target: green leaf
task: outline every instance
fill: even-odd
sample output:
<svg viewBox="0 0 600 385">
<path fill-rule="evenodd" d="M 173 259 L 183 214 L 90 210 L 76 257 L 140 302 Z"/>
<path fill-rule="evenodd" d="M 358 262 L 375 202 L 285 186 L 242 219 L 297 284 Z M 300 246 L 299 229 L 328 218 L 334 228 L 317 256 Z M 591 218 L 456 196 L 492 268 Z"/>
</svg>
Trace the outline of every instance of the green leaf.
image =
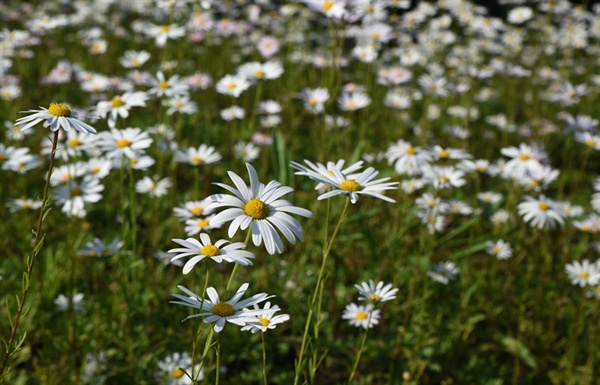
<svg viewBox="0 0 600 385">
<path fill-rule="evenodd" d="M 494 336 L 494 339 L 502 345 L 505 350 L 520 359 L 532 369 L 537 370 L 537 366 L 536 359 L 528 348 L 520 341 L 512 337 L 504 335 L 498 334 Z"/>
</svg>

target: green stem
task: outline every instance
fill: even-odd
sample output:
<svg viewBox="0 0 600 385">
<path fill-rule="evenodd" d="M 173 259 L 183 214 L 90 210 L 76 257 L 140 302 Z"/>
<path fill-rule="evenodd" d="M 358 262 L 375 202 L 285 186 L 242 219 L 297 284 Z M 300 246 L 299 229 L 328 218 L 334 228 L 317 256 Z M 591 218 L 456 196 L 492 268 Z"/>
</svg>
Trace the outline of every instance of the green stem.
<svg viewBox="0 0 600 385">
<path fill-rule="evenodd" d="M 301 372 L 304 364 L 304 356 L 308 341 L 308 335 L 314 311 L 315 304 L 318 298 L 322 296 L 322 291 L 321 286 L 324 284 L 323 279 L 327 258 L 331 249 L 334 240 L 347 213 L 350 201 L 350 197 L 346 199 L 345 205 L 331 237 L 327 243 L 323 253 L 323 259 L 317 282 L 313 296 L 312 296 L 305 326 L 299 355 L 296 363 L 294 385 L 297 385 L 299 381 Z M 318 323 L 316 333 L 318 334 Z"/>
<path fill-rule="evenodd" d="M 47 175 L 38 222 L 35 232 L 35 237 L 32 250 L 30 257 L 26 260 L 27 269 L 24 274 L 22 295 L 19 302 L 14 322 L 12 322 L 11 334 L 8 341 L 5 345 L 5 352 L 0 369 L 0 383 L 3 382 L 8 366 L 8 359 L 17 351 L 12 351 L 15 341 L 18 329 L 23 313 L 26 299 L 29 291 L 30 281 L 35 261 L 43 242 L 44 236 L 41 235 L 42 225 L 47 212 L 50 182 L 50 178 L 54 168 L 54 164 L 55 156 L 58 140 L 59 131 L 55 131 L 54 134 L 50 158 L 49 170 Z"/>
<path fill-rule="evenodd" d="M 350 375 L 348 382 L 348 384 L 351 384 L 352 380 L 353 379 L 361 357 L 366 341 L 370 324 L 371 317 L 374 310 L 375 309 L 371 309 L 371 310 L 368 317 L 367 324 L 367 328 L 365 328 L 360 346 L 355 359 Z"/>
<path fill-rule="evenodd" d="M 192 347 L 192 379 L 195 384 L 200 374 L 203 363 L 203 358 L 202 356 L 199 365 L 199 370 L 195 373 L 195 366 L 196 366 L 194 362 L 196 354 L 198 338 L 200 335 L 200 326 L 202 325 L 202 321 L 199 321 L 197 325 L 196 329 L 194 333 L 194 337 Z M 208 263 L 205 263 L 205 268 L 204 283 L 202 291 L 200 304 L 200 308 L 202 308 L 203 303 L 206 293 L 208 283 L 209 279 L 209 267 Z"/>
<path fill-rule="evenodd" d="M 263 380 L 263 384 L 266 385 L 268 384 L 267 377 L 266 355 L 266 348 L 265 333 L 261 331 L 262 345 L 262 364 L 263 364 L 262 368 Z"/>
<path fill-rule="evenodd" d="M 215 385 L 219 385 L 220 374 L 221 360 L 221 348 L 222 336 L 220 332 L 219 334 L 217 346 L 216 368 L 216 376 Z"/>
</svg>

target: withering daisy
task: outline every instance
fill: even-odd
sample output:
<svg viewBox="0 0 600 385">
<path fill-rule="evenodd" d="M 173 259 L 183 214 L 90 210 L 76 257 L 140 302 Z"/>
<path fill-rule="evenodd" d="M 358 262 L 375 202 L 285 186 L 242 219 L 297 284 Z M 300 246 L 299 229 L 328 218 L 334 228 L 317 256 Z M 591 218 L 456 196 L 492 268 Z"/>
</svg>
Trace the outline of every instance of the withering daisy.
<svg viewBox="0 0 600 385">
<path fill-rule="evenodd" d="M 281 232 L 290 243 L 294 244 L 297 238 L 303 241 L 303 230 L 299 222 L 287 213 L 296 214 L 308 218 L 312 218 L 312 213 L 306 209 L 295 207 L 289 201 L 278 198 L 293 191 L 292 187 L 282 186 L 278 181 L 270 181 L 266 186 L 258 180 L 257 172 L 250 164 L 246 164 L 250 179 L 250 187 L 237 175 L 229 170 L 228 174 L 236 188 L 220 183 L 214 184 L 225 189 L 234 195 L 216 194 L 209 197 L 213 202 L 208 208 L 231 207 L 219 213 L 210 221 L 211 225 L 220 225 L 231 221 L 228 233 L 228 237 L 233 237 L 238 229 L 245 230 L 251 226 L 253 244 L 260 246 L 264 240 L 268 254 L 282 253 L 284 249 L 281 238 L 277 230 Z"/>
<path fill-rule="evenodd" d="M 28 129 L 43 121 L 43 127 L 50 127 L 51 131 L 55 132 L 61 127 L 64 131 L 68 131 L 72 128 L 83 133 L 91 133 L 95 134 L 97 131 L 91 126 L 81 120 L 82 118 L 66 104 L 60 103 L 51 103 L 48 109 L 40 106 L 41 110 L 29 110 L 24 112 L 34 114 L 27 116 L 18 119 L 15 124 L 21 126 L 21 132 Z"/>
</svg>

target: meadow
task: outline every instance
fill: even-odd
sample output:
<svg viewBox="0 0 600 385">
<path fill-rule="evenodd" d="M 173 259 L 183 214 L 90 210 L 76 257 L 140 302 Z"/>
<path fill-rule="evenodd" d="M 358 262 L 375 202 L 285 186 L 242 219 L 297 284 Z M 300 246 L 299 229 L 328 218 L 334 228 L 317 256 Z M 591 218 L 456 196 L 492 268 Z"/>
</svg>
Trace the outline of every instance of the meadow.
<svg viewBox="0 0 600 385">
<path fill-rule="evenodd" d="M 434 384 L 531 385 L 600 384 L 600 5 L 577 5 L 565 0 L 535 1 L 503 0 L 492 11 L 470 1 L 351 0 L 249 1 L 242 0 L 10 1 L 0 3 L 0 337 L 0 384 Z"/>
</svg>

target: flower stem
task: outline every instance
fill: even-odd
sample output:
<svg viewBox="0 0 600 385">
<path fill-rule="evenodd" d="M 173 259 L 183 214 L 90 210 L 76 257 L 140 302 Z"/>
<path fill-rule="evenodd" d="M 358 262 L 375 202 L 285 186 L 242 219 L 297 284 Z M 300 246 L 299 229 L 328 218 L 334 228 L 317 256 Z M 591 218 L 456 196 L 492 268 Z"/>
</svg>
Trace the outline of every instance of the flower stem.
<svg viewBox="0 0 600 385">
<path fill-rule="evenodd" d="M 267 376 L 266 355 L 266 348 L 265 333 L 261 331 L 262 345 L 262 360 L 263 368 L 262 366 L 263 381 L 264 385 L 268 385 Z"/>
<path fill-rule="evenodd" d="M 219 385 L 220 374 L 221 360 L 221 345 L 222 337 L 220 333 L 219 334 L 217 346 L 216 368 L 216 376 L 215 385 Z"/>
<path fill-rule="evenodd" d="M 298 384 L 300 378 L 300 374 L 304 365 L 304 355 L 309 339 L 308 335 L 314 311 L 315 304 L 319 298 L 319 303 L 323 294 L 324 280 L 324 273 L 328 255 L 331 249 L 333 242 L 346 215 L 349 207 L 350 200 L 349 197 L 346 201 L 345 205 L 331 237 L 326 243 L 323 253 L 323 259 L 322 264 L 317 281 L 314 294 L 313 294 L 309 308 L 299 355 L 296 363 L 294 385 Z M 318 335 L 319 322 L 317 324 L 315 334 Z M 316 367 L 312 370 L 316 371 Z"/>
<path fill-rule="evenodd" d="M 192 377 L 193 383 L 196 383 L 201 371 L 205 354 L 201 357 L 198 370 L 199 371 L 195 372 L 195 366 L 196 366 L 194 362 L 196 354 L 198 338 L 200 334 L 200 326 L 203 324 L 200 320 L 194 333 L 194 337 L 192 347 Z M 202 308 L 206 292 L 209 279 L 209 266 L 205 262 L 205 272 L 204 283 L 201 296 L 200 304 L 200 308 Z"/>
<path fill-rule="evenodd" d="M 57 129 L 54 133 L 50 158 L 49 168 L 44 189 L 41 208 L 37 226 L 35 232 L 35 237 L 32 250 L 30 257 L 26 260 L 27 269 L 24 273 L 23 281 L 22 294 L 18 306 L 16 315 L 14 321 L 11 320 L 11 334 L 9 339 L 5 346 L 5 352 L 0 369 L 0 383 L 3 382 L 4 377 L 8 368 L 8 359 L 19 349 L 24 340 L 25 334 L 20 340 L 14 351 L 13 350 L 19 325 L 23 314 L 25 303 L 29 290 L 31 277 L 36 258 L 42 246 L 45 235 L 41 235 L 42 225 L 47 213 L 48 201 L 49 196 L 50 178 L 54 168 L 55 155 L 58 141 L 59 132 Z"/>
<path fill-rule="evenodd" d="M 348 382 L 349 385 L 350 385 L 355 374 L 363 351 L 364 351 L 364 348 L 370 325 L 371 319 L 372 314 L 374 309 L 371 309 L 371 311 L 369 311 L 369 314 L 367 322 L 367 326 L 364 331 L 361 343 L 359 347 L 359 349 L 356 355 L 356 358 L 353 365 Z"/>
</svg>

